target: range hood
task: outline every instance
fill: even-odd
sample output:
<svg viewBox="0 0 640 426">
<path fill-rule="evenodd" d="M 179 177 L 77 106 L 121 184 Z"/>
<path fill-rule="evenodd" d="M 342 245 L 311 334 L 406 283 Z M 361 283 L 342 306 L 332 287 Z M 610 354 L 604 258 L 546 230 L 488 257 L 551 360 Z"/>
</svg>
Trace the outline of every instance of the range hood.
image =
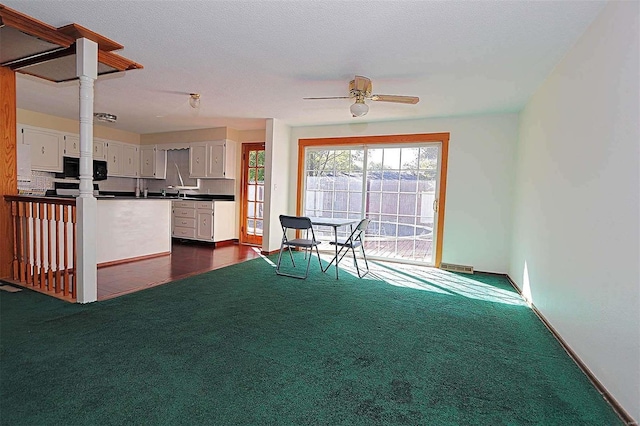
<svg viewBox="0 0 640 426">
<path fill-rule="evenodd" d="M 70 24 L 60 28 L 56 28 L 0 4 L 0 66 L 6 66 L 17 72 L 34 76 L 55 82 L 63 82 L 77 79 L 76 72 L 76 50 L 75 41 L 79 38 L 86 38 L 98 43 L 98 75 L 102 75 L 136 69 L 142 69 L 143 66 L 112 52 L 123 48 L 120 44 L 77 24 Z"/>
</svg>

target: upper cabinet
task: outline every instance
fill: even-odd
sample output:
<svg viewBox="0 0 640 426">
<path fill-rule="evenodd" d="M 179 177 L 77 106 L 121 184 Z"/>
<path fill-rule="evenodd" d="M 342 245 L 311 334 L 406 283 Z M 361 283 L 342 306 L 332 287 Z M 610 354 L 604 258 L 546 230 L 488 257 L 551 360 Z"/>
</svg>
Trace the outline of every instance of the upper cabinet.
<svg viewBox="0 0 640 426">
<path fill-rule="evenodd" d="M 63 134 L 59 132 L 27 126 L 19 126 L 19 137 L 21 137 L 21 143 L 25 144 L 30 146 L 31 158 L 31 169 L 40 171 L 59 172 L 63 172 L 63 156 L 65 143 Z"/>
<path fill-rule="evenodd" d="M 207 169 L 207 161 L 208 147 L 207 143 L 191 143 L 189 151 L 189 173 L 191 178 L 203 178 L 207 177 L 206 173 Z"/>
<path fill-rule="evenodd" d="M 123 167 L 122 165 L 123 157 L 122 144 L 117 142 L 111 141 L 106 142 L 107 160 L 107 166 L 108 176 L 122 176 Z"/>
<path fill-rule="evenodd" d="M 149 145 L 147 146 L 141 146 L 139 150 L 140 152 L 140 177 L 143 178 L 166 179 L 167 151 L 159 149 L 154 145 Z"/>
<path fill-rule="evenodd" d="M 66 134 L 64 137 L 64 157 L 71 157 L 80 158 L 80 136 L 76 135 L 72 135 Z M 100 160 L 104 161 L 108 158 L 105 149 L 106 142 L 101 139 L 93 138 L 93 150 L 92 152 L 94 160 Z"/>
<path fill-rule="evenodd" d="M 74 134 L 64 134 L 64 156 L 71 157 L 80 158 L 80 139 L 78 135 Z M 104 161 L 107 159 L 106 154 L 105 148 L 106 142 L 100 139 L 94 138 L 93 142 L 93 146 L 92 155 L 94 160 L 100 160 Z"/>
<path fill-rule="evenodd" d="M 106 141 L 107 161 L 108 165 L 107 166 L 108 176 L 131 177 L 139 177 L 139 166 L 138 147 L 135 145 L 118 142 L 109 140 L 110 141 Z"/>
<path fill-rule="evenodd" d="M 31 170 L 54 172 L 63 172 L 63 156 L 80 158 L 80 135 L 26 125 L 18 124 L 18 143 L 30 146 L 30 156 Z M 108 176 L 130 177 L 135 178 L 140 177 L 140 161 L 138 145 L 102 139 L 94 138 L 92 154 L 94 160 L 108 161 Z"/>
<path fill-rule="evenodd" d="M 127 144 L 123 144 L 123 176 L 128 177 L 139 177 L 139 150 L 138 146 L 134 145 Z"/>
<path fill-rule="evenodd" d="M 99 139 L 95 139 L 94 137 L 93 146 L 93 159 L 96 160 L 100 160 L 105 161 L 107 160 L 106 141 Z"/>
<path fill-rule="evenodd" d="M 79 136 L 75 135 L 65 135 L 64 138 L 65 141 L 64 156 L 71 157 L 76 157 L 76 158 L 80 157 L 80 141 Z"/>
<path fill-rule="evenodd" d="M 236 147 L 234 142 L 229 140 L 224 140 L 220 141 L 200 142 L 190 144 L 190 178 L 214 178 L 235 179 L 236 151 Z"/>
</svg>

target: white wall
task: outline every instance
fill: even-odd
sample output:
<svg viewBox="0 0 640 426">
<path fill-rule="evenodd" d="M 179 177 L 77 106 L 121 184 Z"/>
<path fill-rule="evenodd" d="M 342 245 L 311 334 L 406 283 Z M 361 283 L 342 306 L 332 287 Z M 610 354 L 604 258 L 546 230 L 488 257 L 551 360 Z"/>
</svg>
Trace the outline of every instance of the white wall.
<svg viewBox="0 0 640 426">
<path fill-rule="evenodd" d="M 279 220 L 279 215 L 289 213 L 287 209 L 289 193 L 287 189 L 289 185 L 290 175 L 294 180 L 296 175 L 291 175 L 289 169 L 289 150 L 290 128 L 279 120 L 267 118 L 265 144 L 265 189 L 264 223 L 262 251 L 277 251 L 281 245 L 282 230 Z"/>
<path fill-rule="evenodd" d="M 289 188 L 289 213 L 295 213 L 298 139 L 314 138 L 450 132 L 447 190 L 444 222 L 443 261 L 474 266 L 477 270 L 506 273 L 508 269 L 511 221 L 513 198 L 513 180 L 518 118 L 516 114 L 503 114 L 455 118 L 412 120 L 391 122 L 291 128 L 290 159 L 291 176 Z"/>
<path fill-rule="evenodd" d="M 520 142 L 517 165 L 516 203 L 514 209 L 513 253 L 509 274 L 525 292 L 529 293 L 534 304 L 613 396 L 636 420 L 640 420 L 640 290 L 639 207 L 640 203 L 639 60 L 638 2 L 611 2 L 537 91 L 520 116 Z"/>
</svg>

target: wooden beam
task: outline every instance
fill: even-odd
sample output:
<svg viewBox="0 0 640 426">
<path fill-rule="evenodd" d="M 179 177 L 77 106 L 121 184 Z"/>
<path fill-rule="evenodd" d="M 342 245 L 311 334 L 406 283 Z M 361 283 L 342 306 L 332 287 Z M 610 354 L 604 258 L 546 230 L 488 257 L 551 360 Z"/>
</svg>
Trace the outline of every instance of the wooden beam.
<svg viewBox="0 0 640 426">
<path fill-rule="evenodd" d="M 0 278 L 9 278 L 11 274 L 13 251 L 13 240 L 11 206 L 10 202 L 4 200 L 4 195 L 17 195 L 17 183 L 16 110 L 16 79 L 14 70 L 4 67 L 0 67 L 0 151 L 3 155 L 0 155 Z"/>
<path fill-rule="evenodd" d="M 110 52 L 110 51 L 123 49 L 124 46 L 106 37 L 92 31 L 78 24 L 74 23 L 58 28 L 58 31 L 70 37 L 74 40 L 81 38 L 86 38 L 97 43 L 100 50 Z"/>
<path fill-rule="evenodd" d="M 75 42 L 75 39 L 59 31 L 54 27 L 29 16 L 0 4 L 0 22 L 4 25 L 14 28 L 29 35 L 33 36 L 50 43 L 56 44 L 62 47 L 68 47 Z"/>
</svg>

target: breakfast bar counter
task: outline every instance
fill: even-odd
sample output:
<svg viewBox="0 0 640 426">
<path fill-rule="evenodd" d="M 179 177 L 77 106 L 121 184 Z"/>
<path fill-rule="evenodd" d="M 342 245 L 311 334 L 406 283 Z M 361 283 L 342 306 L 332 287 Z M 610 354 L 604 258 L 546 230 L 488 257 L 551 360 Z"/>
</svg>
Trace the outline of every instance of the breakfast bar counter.
<svg viewBox="0 0 640 426">
<path fill-rule="evenodd" d="M 169 254 L 171 250 L 171 199 L 149 198 L 116 197 L 112 198 L 97 198 L 97 266 L 119 263 L 125 260 L 131 260 L 165 254 Z"/>
</svg>

